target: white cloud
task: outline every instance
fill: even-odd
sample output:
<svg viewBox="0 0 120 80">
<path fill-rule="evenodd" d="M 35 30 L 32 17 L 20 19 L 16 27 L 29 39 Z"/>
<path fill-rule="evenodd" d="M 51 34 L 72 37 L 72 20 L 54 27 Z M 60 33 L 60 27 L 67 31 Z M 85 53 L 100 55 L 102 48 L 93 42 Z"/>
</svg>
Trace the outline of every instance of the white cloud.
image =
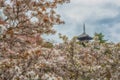
<svg viewBox="0 0 120 80">
<path fill-rule="evenodd" d="M 108 29 L 109 33 L 110 36 L 108 37 L 110 37 L 112 41 L 119 42 L 120 42 L 120 23 L 116 24 L 113 25 L 113 26 Z"/>
</svg>

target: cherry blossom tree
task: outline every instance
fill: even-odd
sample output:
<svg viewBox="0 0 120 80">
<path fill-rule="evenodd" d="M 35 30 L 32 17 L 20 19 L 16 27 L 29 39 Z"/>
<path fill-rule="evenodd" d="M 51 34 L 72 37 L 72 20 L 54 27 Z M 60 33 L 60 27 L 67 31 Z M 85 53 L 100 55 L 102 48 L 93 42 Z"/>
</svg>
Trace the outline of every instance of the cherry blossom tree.
<svg viewBox="0 0 120 80">
<path fill-rule="evenodd" d="M 60 19 L 60 15 L 58 15 L 55 11 L 58 5 L 69 2 L 69 0 L 0 0 L 0 10 L 1 8 L 4 15 L 4 18 L 0 18 L 0 29 L 2 29 L 2 31 L 0 35 L 0 80 L 54 80 L 119 80 L 120 78 L 120 43 L 116 43 L 102 42 L 99 40 L 103 40 L 103 36 L 99 35 L 95 35 L 94 40 L 91 42 L 85 42 L 83 43 L 87 46 L 84 46 L 78 42 L 76 37 L 70 40 L 67 39 L 69 38 L 60 34 L 60 38 L 63 39 L 63 43 L 57 45 L 47 44 L 51 47 L 53 48 L 45 48 L 41 45 L 46 45 L 40 36 L 43 34 L 54 34 L 53 26 L 57 24 L 60 24 L 65 23 Z M 101 38 L 98 37 L 100 36 Z"/>
<path fill-rule="evenodd" d="M 55 12 L 55 8 L 56 9 L 58 5 L 62 5 L 63 3 L 67 3 L 70 1 L 68 0 L 0 0 L 0 9 L 4 10 L 3 11 L 4 17 L 1 21 L 7 24 L 4 27 L 5 29 L 2 35 L 1 34 L 0 42 L 2 46 L 0 46 L 1 52 L 6 53 L 21 53 L 25 51 L 26 51 L 26 49 L 40 45 L 42 42 L 41 34 L 54 34 L 55 32 L 55 30 L 53 28 L 54 25 L 62 24 L 65 22 L 60 19 L 60 15 Z"/>
</svg>

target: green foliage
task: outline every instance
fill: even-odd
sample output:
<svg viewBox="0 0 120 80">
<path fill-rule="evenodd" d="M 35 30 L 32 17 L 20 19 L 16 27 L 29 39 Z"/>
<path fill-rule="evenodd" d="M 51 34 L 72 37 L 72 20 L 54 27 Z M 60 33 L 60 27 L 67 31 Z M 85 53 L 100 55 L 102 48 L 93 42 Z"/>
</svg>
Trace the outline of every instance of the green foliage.
<svg viewBox="0 0 120 80">
<path fill-rule="evenodd" d="M 100 43 L 105 43 L 107 40 L 104 39 L 104 35 L 101 33 L 95 33 L 94 35 L 94 39 L 95 37 L 97 41 L 98 39 Z"/>
</svg>

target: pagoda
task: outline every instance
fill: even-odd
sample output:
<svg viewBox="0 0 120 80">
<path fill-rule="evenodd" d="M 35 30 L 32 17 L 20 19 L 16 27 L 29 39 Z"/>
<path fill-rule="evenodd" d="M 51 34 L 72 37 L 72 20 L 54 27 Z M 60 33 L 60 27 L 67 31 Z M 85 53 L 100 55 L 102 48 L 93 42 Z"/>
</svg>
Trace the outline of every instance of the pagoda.
<svg viewBox="0 0 120 80">
<path fill-rule="evenodd" d="M 80 35 L 79 35 L 77 39 L 80 41 L 88 41 L 94 39 L 91 37 L 87 34 L 86 35 L 85 28 L 85 23 L 83 26 L 83 33 Z"/>
</svg>

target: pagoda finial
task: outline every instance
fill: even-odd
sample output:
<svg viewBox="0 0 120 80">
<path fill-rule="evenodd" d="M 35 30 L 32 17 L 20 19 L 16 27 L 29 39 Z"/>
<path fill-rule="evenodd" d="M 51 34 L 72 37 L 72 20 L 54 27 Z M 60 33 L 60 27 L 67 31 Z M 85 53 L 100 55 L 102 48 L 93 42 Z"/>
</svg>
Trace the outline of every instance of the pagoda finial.
<svg viewBox="0 0 120 80">
<path fill-rule="evenodd" d="M 85 22 L 83 25 L 83 34 L 86 34 L 85 29 Z"/>
</svg>

